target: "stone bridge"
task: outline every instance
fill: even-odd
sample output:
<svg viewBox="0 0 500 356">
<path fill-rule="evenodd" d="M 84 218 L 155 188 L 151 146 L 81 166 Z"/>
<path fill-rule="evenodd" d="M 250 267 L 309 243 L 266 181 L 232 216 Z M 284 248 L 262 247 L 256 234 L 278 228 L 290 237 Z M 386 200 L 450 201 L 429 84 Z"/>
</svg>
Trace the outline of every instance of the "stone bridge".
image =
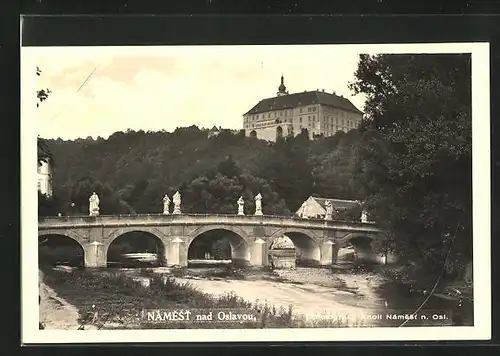
<svg viewBox="0 0 500 356">
<path fill-rule="evenodd" d="M 39 218 L 38 231 L 39 237 L 50 235 L 61 235 L 71 238 L 81 246 L 84 252 L 85 267 L 106 267 L 108 248 L 115 239 L 129 232 L 144 232 L 154 235 L 162 244 L 165 264 L 171 266 L 187 266 L 189 246 L 197 237 L 206 232 L 214 230 L 221 230 L 229 233 L 233 261 L 253 266 L 267 266 L 269 250 L 272 243 L 279 236 L 286 235 L 294 244 L 299 260 L 306 261 L 318 265 L 330 265 L 336 261 L 338 250 L 345 245 L 353 238 L 362 236 L 372 239 L 385 239 L 385 233 L 373 223 L 315 220 L 276 216 L 206 215 L 192 214 L 174 215 L 150 214 L 149 215 L 77 216 Z"/>
</svg>

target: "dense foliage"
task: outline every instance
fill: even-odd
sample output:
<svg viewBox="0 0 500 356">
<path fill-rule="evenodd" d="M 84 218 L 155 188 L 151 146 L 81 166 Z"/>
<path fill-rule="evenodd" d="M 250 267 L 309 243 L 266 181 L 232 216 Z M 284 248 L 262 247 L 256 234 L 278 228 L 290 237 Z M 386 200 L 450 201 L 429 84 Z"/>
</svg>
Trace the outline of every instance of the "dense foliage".
<svg viewBox="0 0 500 356">
<path fill-rule="evenodd" d="M 340 167 L 349 166 L 355 135 L 339 133 L 337 136 L 310 142 L 305 135 L 283 139 L 276 143 L 269 143 L 225 130 L 217 136 L 209 137 L 208 131 L 193 126 L 179 129 L 172 133 L 162 132 L 127 131 L 114 133 L 107 139 L 79 139 L 72 141 L 46 140 L 57 164 L 54 174 L 54 195 L 58 203 L 56 211 L 66 214 L 85 214 L 88 209 L 88 198 L 95 189 L 101 200 L 101 214 L 132 213 L 159 213 L 163 211 L 163 198 L 166 193 L 171 198 L 178 189 L 182 195 L 182 210 L 187 213 L 237 213 L 237 199 L 242 195 L 245 200 L 245 213 L 252 213 L 255 208 L 254 196 L 259 193 L 263 196 L 262 205 L 265 214 L 289 215 L 298 209 L 303 201 L 311 195 L 327 195 L 342 198 L 356 198 L 348 188 L 350 177 L 344 170 L 331 170 L 332 165 L 325 162 L 330 158 L 324 151 L 330 149 Z M 346 155 L 334 154 L 338 150 L 351 153 Z M 328 179 L 336 183 L 333 188 L 328 185 Z M 323 164 L 324 169 L 316 165 L 316 161 Z"/>
<path fill-rule="evenodd" d="M 357 146 L 360 163 L 352 173 L 358 177 L 360 192 L 375 220 L 386 225 L 394 235 L 395 248 L 412 258 L 420 258 L 429 266 L 440 267 L 453 240 L 453 250 L 447 266 L 450 271 L 463 268 L 465 262 L 471 258 L 472 248 L 472 161 L 471 78 L 470 55 L 362 55 L 351 88 L 357 93 L 362 93 L 367 96 L 366 117 L 361 134 L 362 138 Z"/>
</svg>

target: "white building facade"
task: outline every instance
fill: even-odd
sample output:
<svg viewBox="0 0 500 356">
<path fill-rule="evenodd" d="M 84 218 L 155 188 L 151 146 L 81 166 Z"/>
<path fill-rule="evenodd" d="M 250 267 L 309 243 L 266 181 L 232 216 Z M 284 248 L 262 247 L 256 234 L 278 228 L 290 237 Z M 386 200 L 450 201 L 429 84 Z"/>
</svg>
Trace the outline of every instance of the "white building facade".
<svg viewBox="0 0 500 356">
<path fill-rule="evenodd" d="M 53 185 L 52 178 L 53 174 L 52 165 L 48 158 L 47 161 L 43 161 L 39 162 L 37 171 L 38 175 L 38 191 L 47 196 L 48 197 L 52 197 L 53 193 Z"/>
</svg>

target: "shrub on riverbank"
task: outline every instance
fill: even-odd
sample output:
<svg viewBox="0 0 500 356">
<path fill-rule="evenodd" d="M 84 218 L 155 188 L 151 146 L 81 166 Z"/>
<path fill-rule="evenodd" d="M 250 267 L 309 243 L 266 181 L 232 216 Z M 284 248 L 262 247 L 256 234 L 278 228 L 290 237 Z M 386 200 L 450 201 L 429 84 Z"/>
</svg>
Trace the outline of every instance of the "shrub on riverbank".
<svg viewBox="0 0 500 356">
<path fill-rule="evenodd" d="M 97 315 L 95 322 L 99 328 L 131 328 L 135 329 L 160 328 L 293 328 L 309 326 L 318 327 L 336 327 L 345 326 L 342 322 L 334 321 L 311 321 L 300 315 L 294 315 L 292 307 L 288 309 L 275 307 L 266 303 L 251 303 L 232 293 L 228 293 L 216 298 L 201 291 L 188 283 L 180 283 L 171 276 L 160 275 L 144 271 L 139 279 L 120 273 L 103 271 L 99 272 L 84 270 L 70 273 L 51 269 L 45 272 L 45 283 L 55 289 L 59 295 L 79 310 L 80 318 L 79 322 L 83 324 L 88 323 L 88 319 Z M 180 321 L 176 322 L 172 321 L 157 323 L 146 322 L 143 316 L 143 310 L 162 309 L 167 310 L 192 309 L 204 310 L 237 309 L 256 316 L 257 321 L 246 322 L 208 323 L 201 324 L 194 321 L 184 322 Z"/>
</svg>

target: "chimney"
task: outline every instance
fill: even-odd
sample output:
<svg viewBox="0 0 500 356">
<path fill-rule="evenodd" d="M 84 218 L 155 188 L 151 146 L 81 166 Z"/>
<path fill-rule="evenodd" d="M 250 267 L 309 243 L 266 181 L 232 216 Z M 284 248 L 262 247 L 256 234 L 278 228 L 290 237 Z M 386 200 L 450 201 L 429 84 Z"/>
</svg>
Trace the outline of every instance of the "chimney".
<svg viewBox="0 0 500 356">
<path fill-rule="evenodd" d="M 324 88 L 323 90 L 322 88 L 322 92 L 325 92 Z"/>
</svg>

